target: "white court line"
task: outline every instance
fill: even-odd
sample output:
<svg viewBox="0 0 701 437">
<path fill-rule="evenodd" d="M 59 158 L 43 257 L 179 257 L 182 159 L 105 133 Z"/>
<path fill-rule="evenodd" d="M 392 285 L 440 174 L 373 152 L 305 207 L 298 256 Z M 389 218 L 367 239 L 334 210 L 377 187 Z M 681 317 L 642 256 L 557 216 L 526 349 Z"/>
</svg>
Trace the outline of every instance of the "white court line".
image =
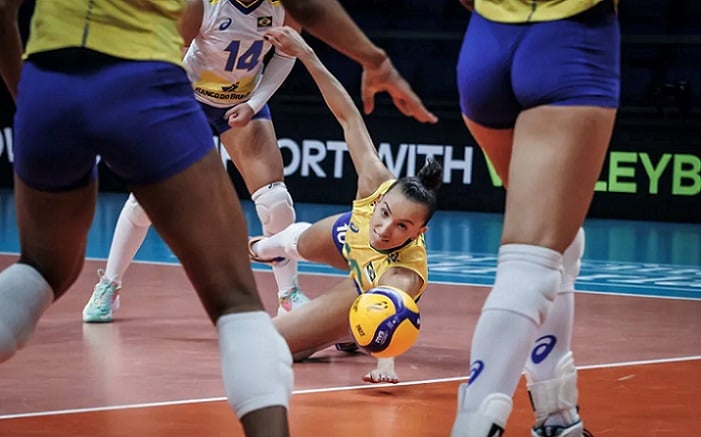
<svg viewBox="0 0 701 437">
<path fill-rule="evenodd" d="M 108 411 L 159 407 L 212 402 L 226 401 L 226 397 L 206 398 L 182 400 L 123 405 L 49 411 L 0 415 L 0 420 L 71 414 Z M 430 384 L 452 382 L 466 380 L 467 376 L 454 377 L 402 382 L 395 384 L 369 384 L 354 386 L 331 387 L 299 390 L 295 390 L 293 394 L 298 395 L 357 390 L 362 390 L 391 387 L 414 386 Z M 623 367 L 628 366 L 636 366 L 701 360 L 701 355 L 682 357 L 652 360 L 623 362 L 582 366 L 576 367 L 580 370 Z"/>
</svg>

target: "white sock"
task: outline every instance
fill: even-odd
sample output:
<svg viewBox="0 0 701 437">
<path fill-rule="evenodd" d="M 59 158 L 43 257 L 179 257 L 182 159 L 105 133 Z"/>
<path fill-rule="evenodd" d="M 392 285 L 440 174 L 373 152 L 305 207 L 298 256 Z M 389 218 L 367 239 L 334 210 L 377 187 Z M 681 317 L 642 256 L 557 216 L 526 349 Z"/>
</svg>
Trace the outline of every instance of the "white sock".
<svg viewBox="0 0 701 437">
<path fill-rule="evenodd" d="M 103 277 L 105 281 L 121 284 L 123 276 L 143 242 L 150 227 L 151 223 L 143 210 L 136 202 L 131 194 L 121 212 L 116 225 Z"/>
<path fill-rule="evenodd" d="M 562 358 L 571 352 L 571 343 L 573 330 L 575 301 L 574 290 L 575 281 L 579 273 L 585 242 L 584 230 L 580 229 L 575 239 L 565 251 L 563 255 L 563 281 L 550 313 L 538 331 L 535 342 L 526 363 L 525 367 L 530 379 L 534 382 L 553 380 L 556 376 L 556 369 Z M 547 418 L 546 425 L 567 425 L 565 415 L 568 421 L 579 416 L 574 408 L 562 414 L 556 412 Z"/>
<path fill-rule="evenodd" d="M 534 321 L 520 314 L 508 311 L 490 310 L 482 313 L 476 326 L 470 352 L 470 358 L 473 365 L 470 376 L 471 380 L 467 390 L 464 405 L 465 410 L 477 410 L 485 398 L 491 393 L 501 393 L 512 397 L 523 370 L 523 364 L 531 348 L 531 341 L 537 330 L 537 326 Z M 475 360 L 479 360 L 484 366 L 475 365 Z M 474 372 L 482 372 L 476 376 Z"/>
<path fill-rule="evenodd" d="M 32 267 L 26 264 L 17 263 L 10 266 L 0 273 L 0 362 L 6 361 L 27 343 L 41 316 L 54 300 L 53 290 L 40 273 Z"/>
<path fill-rule="evenodd" d="M 254 251 L 260 258 L 267 259 L 272 259 L 282 257 L 297 261 L 305 260 L 299 253 L 296 248 L 298 237 L 312 224 L 302 222 L 292 224 L 279 233 L 272 235 L 261 240 L 253 246 Z"/>
<path fill-rule="evenodd" d="M 546 317 L 560 285 L 562 273 L 562 257 L 558 252 L 542 247 L 519 244 L 507 244 L 500 247 L 495 284 L 486 301 L 474 332 L 470 355 L 471 365 L 471 380 L 464 397 L 463 408 L 467 411 L 476 411 L 489 395 L 496 393 L 512 396 L 520 379 L 524 364 L 528 355 L 542 319 Z"/>
<path fill-rule="evenodd" d="M 574 308 L 574 296 L 572 292 L 558 293 L 547 319 L 537 332 L 535 341 L 531 346 L 532 350 L 526 362 L 526 367 L 535 381 L 540 381 L 553 378 L 555 374 L 555 369 L 561 358 L 571 350 L 572 323 Z"/>
<path fill-rule="evenodd" d="M 273 273 L 278 287 L 278 297 L 280 298 L 288 296 L 293 291 L 297 288 L 298 261 L 289 258 L 281 263 L 278 263 L 272 266 Z"/>
</svg>

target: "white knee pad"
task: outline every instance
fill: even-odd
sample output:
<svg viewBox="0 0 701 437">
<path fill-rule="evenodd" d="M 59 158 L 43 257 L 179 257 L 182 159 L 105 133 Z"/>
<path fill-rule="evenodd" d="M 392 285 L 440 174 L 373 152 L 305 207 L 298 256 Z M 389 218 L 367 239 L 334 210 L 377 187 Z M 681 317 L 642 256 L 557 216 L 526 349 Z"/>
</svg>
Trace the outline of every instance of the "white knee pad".
<svg viewBox="0 0 701 437">
<path fill-rule="evenodd" d="M 254 202 L 258 216 L 262 225 L 263 233 L 266 236 L 278 233 L 294 222 L 296 217 L 292 199 L 284 182 L 274 182 L 256 190 L 250 197 Z"/>
<path fill-rule="evenodd" d="M 147 227 L 151 225 L 151 221 L 144 210 L 141 206 L 136 199 L 133 194 L 130 194 L 127 200 L 124 205 L 121 213 L 132 223 L 137 226 L 143 227 Z"/>
<path fill-rule="evenodd" d="M 31 335 L 41 316 L 53 301 L 54 295 L 53 290 L 40 273 L 29 265 L 16 263 L 10 266 L 0 273 L 0 363 L 10 358 L 29 341 Z"/>
<path fill-rule="evenodd" d="M 560 286 L 562 278 L 562 255 L 555 251 L 547 248 L 537 246 L 521 244 L 505 244 L 500 247 L 498 258 L 497 274 L 495 284 L 484 305 L 483 310 L 502 310 L 517 313 L 529 318 L 540 326 L 547 316 Z"/>
<path fill-rule="evenodd" d="M 224 384 L 229 403 L 239 419 L 251 412 L 273 406 L 288 407 L 293 387 L 292 357 L 285 341 L 275 328 L 268 314 L 262 311 L 235 313 L 222 316 L 217 321 Z"/>
<path fill-rule="evenodd" d="M 532 405 L 536 416 L 536 427 L 542 425 L 551 414 L 562 414 L 565 423 L 572 424 L 579 420 L 577 412 L 578 393 L 577 386 L 577 372 L 574 364 L 572 352 L 569 352 L 561 358 L 556 367 L 555 378 L 543 381 L 534 381 L 532 375 L 526 370 L 527 387 L 529 391 Z"/>
<path fill-rule="evenodd" d="M 585 246 L 585 235 L 584 230 L 580 228 L 575 238 L 565 251 L 563 255 L 563 270 L 564 268 L 563 278 L 561 286 L 561 292 L 570 292 L 574 290 L 574 286 L 576 279 L 579 274 L 581 265 L 581 259 L 583 255 Z"/>
</svg>

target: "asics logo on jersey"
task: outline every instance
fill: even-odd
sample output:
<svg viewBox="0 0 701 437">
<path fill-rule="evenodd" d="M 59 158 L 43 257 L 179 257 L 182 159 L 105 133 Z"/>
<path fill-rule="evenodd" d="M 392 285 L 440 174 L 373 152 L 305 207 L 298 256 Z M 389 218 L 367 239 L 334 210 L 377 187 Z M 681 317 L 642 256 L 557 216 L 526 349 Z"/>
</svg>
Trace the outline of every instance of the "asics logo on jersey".
<svg viewBox="0 0 701 437">
<path fill-rule="evenodd" d="M 476 360 L 478 361 L 474 361 L 471 367 L 470 372 L 468 376 L 468 384 L 472 384 L 479 376 L 483 370 L 484 368 L 484 363 L 480 360 Z"/>
<path fill-rule="evenodd" d="M 531 359 L 534 364 L 538 364 L 547 358 L 547 357 L 556 345 L 557 341 L 556 337 L 551 335 L 547 335 L 537 339 L 537 340 L 534 342 L 538 344 L 533 348 L 531 355 Z"/>
<path fill-rule="evenodd" d="M 236 90 L 239 86 L 239 82 L 235 82 L 237 83 L 233 83 L 230 85 L 225 87 L 221 87 L 222 91 L 227 92 L 232 92 Z"/>
<path fill-rule="evenodd" d="M 257 27 L 260 28 L 265 28 L 272 27 L 273 21 L 273 17 L 271 16 L 265 16 L 261 17 L 257 17 Z"/>
<path fill-rule="evenodd" d="M 349 226 L 352 232 L 357 233 L 359 232 L 359 229 L 357 225 L 353 222 L 351 222 Z"/>
<path fill-rule="evenodd" d="M 394 263 L 398 262 L 399 256 L 400 255 L 398 252 L 394 252 L 390 254 L 389 254 L 387 258 L 388 263 Z"/>
<path fill-rule="evenodd" d="M 219 29 L 219 30 L 223 30 L 222 31 L 228 28 L 232 23 L 232 19 L 231 18 L 227 18 L 220 24 Z"/>
</svg>

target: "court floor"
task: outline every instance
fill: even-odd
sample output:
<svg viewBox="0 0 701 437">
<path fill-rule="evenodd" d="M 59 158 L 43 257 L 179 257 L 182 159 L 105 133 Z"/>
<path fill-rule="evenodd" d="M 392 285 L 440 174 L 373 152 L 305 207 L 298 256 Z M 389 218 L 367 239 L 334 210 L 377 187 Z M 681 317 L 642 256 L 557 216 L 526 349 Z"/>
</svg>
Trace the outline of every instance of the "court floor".
<svg viewBox="0 0 701 437">
<path fill-rule="evenodd" d="M 96 269 L 104 265 L 115 222 L 126 195 L 103 193 L 90 234 L 86 265 L 76 285 L 47 312 L 28 347 L 0 367 L 0 436 L 238 436 L 243 435 L 224 398 L 215 333 L 175 258 L 152 229 L 123 281 L 122 306 L 113 324 L 84 325 L 79 314 L 97 278 Z M 581 277 L 578 282 L 574 352 L 579 369 L 581 411 L 588 428 L 597 436 L 658 436 L 697 435 L 701 418 L 701 225 L 590 219 L 585 226 L 588 236 Z M 430 262 L 430 285 L 421 303 L 422 330 L 416 345 L 396 362 L 401 382 L 395 385 L 363 384 L 360 377 L 374 366 L 372 357 L 326 350 L 305 362 L 295 364 L 295 391 L 290 410 L 292 433 L 298 436 L 447 436 L 452 423 L 458 384 L 465 381 L 470 338 L 482 303 L 493 280 L 501 220 L 500 214 L 438 212 L 431 223 L 427 238 Z M 0 268 L 16 260 L 18 247 L 11 191 L 0 191 Z M 344 273 L 333 269 L 301 263 L 301 285 L 311 297 L 322 293 Z M 524 387 L 518 389 L 506 436 L 526 436 L 532 415 Z M 274 280 L 269 267 L 254 265 L 256 279 L 267 309 L 276 308 Z M 299 204 L 298 219 L 309 221 L 344 210 L 343 206 Z M 260 231 L 251 202 L 243 202 L 252 235 Z"/>
</svg>

